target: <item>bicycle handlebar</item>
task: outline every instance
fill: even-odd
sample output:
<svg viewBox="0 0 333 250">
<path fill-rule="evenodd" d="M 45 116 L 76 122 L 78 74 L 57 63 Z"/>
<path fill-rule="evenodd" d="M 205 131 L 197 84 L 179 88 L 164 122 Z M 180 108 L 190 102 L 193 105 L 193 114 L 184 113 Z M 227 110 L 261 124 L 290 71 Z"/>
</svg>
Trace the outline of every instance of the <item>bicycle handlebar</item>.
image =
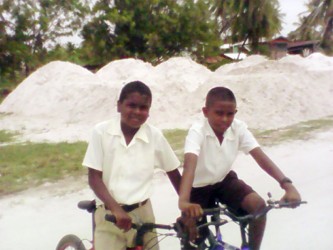
<svg viewBox="0 0 333 250">
<path fill-rule="evenodd" d="M 134 229 L 138 229 L 144 227 L 146 228 L 146 230 L 156 229 L 160 229 L 173 230 L 175 227 L 174 223 L 173 225 L 158 224 L 154 223 L 141 223 L 143 224 L 136 223 L 132 223 L 132 228 Z M 115 216 L 110 214 L 106 214 L 105 216 L 105 220 L 106 220 L 115 224 L 116 224 L 116 218 Z"/>
<path fill-rule="evenodd" d="M 215 207 L 213 208 L 207 208 L 203 209 L 203 213 L 202 216 L 215 215 L 220 213 L 221 209 L 220 207 Z M 185 216 L 185 213 L 182 213 L 182 216 Z"/>
<path fill-rule="evenodd" d="M 242 223 L 245 223 L 255 219 L 257 219 L 263 216 L 268 213 L 271 209 L 290 208 L 292 208 L 298 206 L 302 204 L 306 204 L 308 202 L 304 201 L 291 202 L 281 201 L 276 201 L 268 200 L 267 202 L 268 206 L 267 206 L 259 212 L 255 214 L 251 214 L 243 216 L 238 216 L 229 211 L 226 207 L 218 207 L 218 212 L 217 210 L 214 214 L 222 215 L 226 215 L 234 221 Z M 217 223 L 222 223 L 220 222 L 210 222 L 204 224 L 214 225 Z"/>
<path fill-rule="evenodd" d="M 306 204 L 306 201 L 295 202 L 291 202 L 277 201 L 267 200 L 267 206 L 262 210 L 259 213 L 242 216 L 236 216 L 226 208 L 228 207 L 221 206 L 207 209 L 203 209 L 203 215 L 205 216 L 209 215 L 214 216 L 226 215 L 232 220 L 241 224 L 245 225 L 252 220 L 260 218 L 266 214 L 272 209 L 286 208 L 290 208 L 298 206 L 302 204 Z M 147 223 L 132 223 L 132 228 L 138 231 L 138 235 L 143 236 L 144 233 L 150 231 L 154 229 L 158 229 L 173 230 L 177 233 L 177 237 L 184 239 L 186 238 L 182 226 L 181 222 L 177 220 L 176 222 L 170 225 L 163 224 Z M 197 226 L 198 229 L 202 227 L 207 227 L 211 225 L 220 226 L 229 222 L 223 218 L 218 220 L 209 222 Z M 116 224 L 116 217 L 110 214 L 106 214 L 104 219 L 115 224 Z M 137 239 L 140 243 L 142 240 L 142 236 Z"/>
<path fill-rule="evenodd" d="M 152 229 L 164 229 L 171 230 L 176 228 L 177 226 L 177 222 L 170 225 L 161 224 L 151 223 L 144 223 L 140 224 L 136 223 L 132 223 L 132 227 L 133 229 L 137 229 L 143 227 L 145 227 L 147 230 Z M 205 209 L 203 211 L 203 215 L 213 215 L 219 213 L 221 211 L 219 207 L 215 207 L 217 208 L 213 208 Z M 105 216 L 105 220 L 106 220 L 115 224 L 117 223 L 115 215 L 107 214 Z"/>
</svg>

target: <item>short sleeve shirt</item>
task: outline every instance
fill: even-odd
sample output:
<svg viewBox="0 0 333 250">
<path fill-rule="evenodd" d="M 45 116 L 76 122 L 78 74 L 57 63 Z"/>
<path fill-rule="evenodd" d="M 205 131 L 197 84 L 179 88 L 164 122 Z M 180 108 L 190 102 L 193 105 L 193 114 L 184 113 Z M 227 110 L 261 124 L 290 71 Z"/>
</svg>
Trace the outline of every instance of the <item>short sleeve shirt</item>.
<svg viewBox="0 0 333 250">
<path fill-rule="evenodd" d="M 192 153 L 198 156 L 198 158 L 193 185 L 193 187 L 201 187 L 217 183 L 223 180 L 230 170 L 240 150 L 247 154 L 254 148 L 259 147 L 258 143 L 251 132 L 248 129 L 246 124 L 239 120 L 235 119 L 231 125 L 224 134 L 224 138 L 221 145 L 219 142 L 207 119 L 206 119 L 192 125 L 192 126 L 189 130 L 185 143 L 184 153 Z"/>
<path fill-rule="evenodd" d="M 116 118 L 96 125 L 93 131 L 82 165 L 103 172 L 103 180 L 113 198 L 120 204 L 125 204 L 129 205 L 143 201 L 152 195 L 153 177 L 155 169 L 160 169 L 167 172 L 176 169 L 181 164 L 161 131 L 154 127 L 146 123 L 142 125 L 133 138 L 131 142 L 127 145 L 123 134 L 120 127 L 120 119 Z M 102 202 L 96 198 L 98 203 Z"/>
</svg>

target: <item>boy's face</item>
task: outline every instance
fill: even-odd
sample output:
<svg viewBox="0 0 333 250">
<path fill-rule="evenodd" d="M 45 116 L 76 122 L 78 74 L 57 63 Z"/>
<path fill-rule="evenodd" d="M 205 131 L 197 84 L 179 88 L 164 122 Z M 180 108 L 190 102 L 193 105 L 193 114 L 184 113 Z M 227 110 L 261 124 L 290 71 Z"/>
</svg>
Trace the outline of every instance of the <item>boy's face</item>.
<svg viewBox="0 0 333 250">
<path fill-rule="evenodd" d="M 149 110 L 151 105 L 151 99 L 149 96 L 145 95 L 141 95 L 141 94 L 137 92 L 132 92 L 134 93 L 131 93 L 121 102 L 118 101 L 117 108 L 121 115 L 121 121 L 122 125 L 127 127 L 136 129 L 140 127 L 148 118 L 149 114 Z"/>
<path fill-rule="evenodd" d="M 231 101 L 223 101 L 217 100 L 207 107 L 205 107 L 202 109 L 205 116 L 207 118 L 210 125 L 216 134 L 223 135 L 224 132 L 229 128 L 232 123 L 236 113 L 237 112 L 236 107 L 236 103 Z"/>
</svg>

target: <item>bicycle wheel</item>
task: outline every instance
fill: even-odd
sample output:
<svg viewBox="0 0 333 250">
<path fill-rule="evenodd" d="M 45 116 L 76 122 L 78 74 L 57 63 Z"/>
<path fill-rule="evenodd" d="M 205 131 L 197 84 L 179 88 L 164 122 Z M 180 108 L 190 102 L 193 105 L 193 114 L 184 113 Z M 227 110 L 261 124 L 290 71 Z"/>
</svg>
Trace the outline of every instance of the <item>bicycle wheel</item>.
<svg viewBox="0 0 333 250">
<path fill-rule="evenodd" d="M 80 238 L 75 235 L 70 234 L 63 237 L 59 242 L 56 248 L 56 250 L 86 250 L 86 249 L 82 242 Z"/>
</svg>

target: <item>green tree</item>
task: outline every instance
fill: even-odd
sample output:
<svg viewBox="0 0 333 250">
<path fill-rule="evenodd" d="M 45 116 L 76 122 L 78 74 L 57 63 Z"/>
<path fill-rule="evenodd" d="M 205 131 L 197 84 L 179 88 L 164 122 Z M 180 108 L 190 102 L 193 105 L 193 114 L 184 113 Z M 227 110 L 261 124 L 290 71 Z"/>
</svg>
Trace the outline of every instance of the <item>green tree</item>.
<svg viewBox="0 0 333 250">
<path fill-rule="evenodd" d="M 209 1 L 200 0 L 196 1 L 185 0 L 180 2 L 172 0 L 115 0 L 113 5 L 108 1 L 97 1 L 93 9 L 93 15 L 96 17 L 83 28 L 82 36 L 84 37 L 83 45 L 87 55 L 95 61 L 106 62 L 112 59 L 128 57 L 137 57 L 142 59 L 151 61 L 160 60 L 186 52 L 195 54 L 204 53 L 203 46 L 204 44 L 206 53 L 217 49 L 220 41 L 215 20 L 211 19 L 211 14 L 209 10 Z"/>
<path fill-rule="evenodd" d="M 0 37 L 0 63 L 0 67 L 7 70 L 11 69 L 12 76 L 23 67 L 27 74 L 34 68 L 39 65 L 44 63 L 47 58 L 47 50 L 59 43 L 59 38 L 63 36 L 69 36 L 76 30 L 80 28 L 87 12 L 88 8 L 87 2 L 79 0 L 29 0 L 21 1 L 3 0 L 0 4 L 0 27 L 2 34 Z"/>
<path fill-rule="evenodd" d="M 307 15 L 300 17 L 300 26 L 293 32 L 290 35 L 291 38 L 305 40 L 320 40 L 322 48 L 329 53 L 333 53 L 333 0 L 310 0 L 307 4 Z"/>
<path fill-rule="evenodd" d="M 213 6 L 213 10 L 220 25 L 220 33 L 226 40 L 230 39 L 233 42 L 240 42 L 249 40 L 255 52 L 258 48 L 259 43 L 262 38 L 271 38 L 281 30 L 281 16 L 279 9 L 279 4 L 277 0 L 237 0 L 233 1 L 225 0 L 214 0 Z"/>
<path fill-rule="evenodd" d="M 180 19 L 181 30 L 180 34 L 183 42 L 183 46 L 189 53 L 194 54 L 197 59 L 203 63 L 203 59 L 208 56 L 215 56 L 220 54 L 220 46 L 222 43 L 221 37 L 218 28 L 218 24 L 212 15 L 211 9 L 211 1 L 203 0 L 194 1 L 190 0 L 186 0 L 182 6 L 181 18 Z"/>
</svg>

